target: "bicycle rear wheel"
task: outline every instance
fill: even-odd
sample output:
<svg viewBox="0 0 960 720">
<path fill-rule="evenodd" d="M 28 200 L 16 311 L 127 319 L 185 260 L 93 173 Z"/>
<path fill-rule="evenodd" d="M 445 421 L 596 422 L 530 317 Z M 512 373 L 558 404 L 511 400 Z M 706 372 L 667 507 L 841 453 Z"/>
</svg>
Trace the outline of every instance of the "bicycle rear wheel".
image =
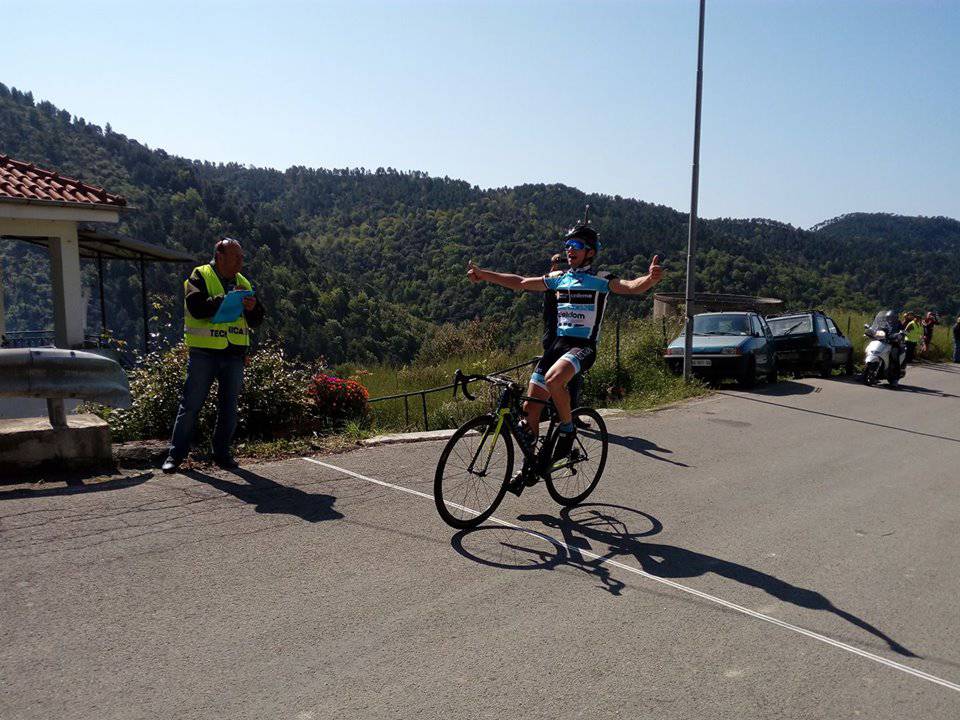
<svg viewBox="0 0 960 720">
<path fill-rule="evenodd" d="M 514 449 L 508 427 L 502 426 L 498 435 L 493 436 L 499 419 L 490 415 L 484 415 L 473 419 L 459 428 L 449 440 L 440 457 L 435 474 L 434 496 L 438 513 L 447 524 L 458 529 L 475 527 L 490 516 L 502 500 L 513 468 Z"/>
<path fill-rule="evenodd" d="M 584 501 L 597 485 L 605 467 L 608 449 L 608 436 L 605 424 L 599 413 L 590 408 L 577 408 L 572 414 L 578 432 L 570 455 L 553 463 L 544 475 L 548 492 L 555 501 L 565 506 L 574 506 Z M 590 428 L 584 428 L 584 423 L 589 423 Z"/>
</svg>

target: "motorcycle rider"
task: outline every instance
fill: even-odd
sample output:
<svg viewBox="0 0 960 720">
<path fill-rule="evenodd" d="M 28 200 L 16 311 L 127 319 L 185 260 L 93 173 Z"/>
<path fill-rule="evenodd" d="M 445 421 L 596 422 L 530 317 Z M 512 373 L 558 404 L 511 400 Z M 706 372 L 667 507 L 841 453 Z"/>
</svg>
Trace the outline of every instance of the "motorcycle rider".
<svg viewBox="0 0 960 720">
<path fill-rule="evenodd" d="M 892 310 L 880 311 L 875 318 L 873 326 L 873 331 L 882 330 L 886 333 L 886 341 L 891 345 L 890 358 L 890 367 L 888 371 L 888 379 L 893 384 L 897 383 L 901 375 L 901 370 L 904 360 L 904 351 L 901 333 L 903 329 L 898 313 Z"/>
</svg>

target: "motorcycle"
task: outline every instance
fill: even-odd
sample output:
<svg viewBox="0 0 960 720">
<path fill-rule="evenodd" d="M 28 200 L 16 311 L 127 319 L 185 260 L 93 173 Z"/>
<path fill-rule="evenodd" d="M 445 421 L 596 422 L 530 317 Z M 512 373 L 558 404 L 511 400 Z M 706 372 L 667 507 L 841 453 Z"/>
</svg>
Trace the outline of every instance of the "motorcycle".
<svg viewBox="0 0 960 720">
<path fill-rule="evenodd" d="M 865 349 L 865 358 L 863 380 L 868 385 L 873 385 L 885 377 L 891 386 L 897 386 L 900 379 L 905 376 L 905 365 L 902 351 L 904 336 L 903 331 L 891 332 L 887 329 L 878 329 L 865 324 L 864 334 L 870 340 Z"/>
</svg>

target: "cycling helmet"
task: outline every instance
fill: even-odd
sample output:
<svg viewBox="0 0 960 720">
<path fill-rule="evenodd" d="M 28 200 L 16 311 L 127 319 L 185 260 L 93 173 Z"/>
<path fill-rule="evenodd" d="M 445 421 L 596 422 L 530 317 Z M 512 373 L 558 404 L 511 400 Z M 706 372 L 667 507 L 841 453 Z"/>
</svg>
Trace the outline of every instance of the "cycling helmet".
<svg viewBox="0 0 960 720">
<path fill-rule="evenodd" d="M 597 251 L 600 246 L 598 233 L 588 225 L 583 224 L 579 224 L 569 230 L 564 237 L 565 241 L 574 239 L 582 241 L 587 247 Z"/>
<path fill-rule="evenodd" d="M 596 251 L 600 250 L 599 234 L 589 224 L 589 215 L 590 205 L 585 206 L 584 219 L 579 221 L 573 228 L 569 229 L 564 237 L 564 241 L 573 240 L 580 240 L 587 247 Z"/>
</svg>

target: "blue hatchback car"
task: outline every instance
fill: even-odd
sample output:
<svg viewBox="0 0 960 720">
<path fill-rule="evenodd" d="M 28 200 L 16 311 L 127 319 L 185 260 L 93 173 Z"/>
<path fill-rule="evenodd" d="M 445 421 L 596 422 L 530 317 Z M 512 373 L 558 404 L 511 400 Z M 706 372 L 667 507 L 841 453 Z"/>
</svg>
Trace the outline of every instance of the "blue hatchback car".
<svg viewBox="0 0 960 720">
<path fill-rule="evenodd" d="M 699 314 L 694 317 L 692 367 L 694 373 L 713 382 L 726 378 L 734 378 L 742 387 L 752 387 L 758 379 L 764 378 L 769 382 L 777 382 L 777 366 L 773 335 L 764 318 L 755 312 L 716 312 Z M 678 374 L 682 372 L 684 351 L 684 333 L 668 344 L 665 354 L 665 358 L 671 370 Z"/>
</svg>

